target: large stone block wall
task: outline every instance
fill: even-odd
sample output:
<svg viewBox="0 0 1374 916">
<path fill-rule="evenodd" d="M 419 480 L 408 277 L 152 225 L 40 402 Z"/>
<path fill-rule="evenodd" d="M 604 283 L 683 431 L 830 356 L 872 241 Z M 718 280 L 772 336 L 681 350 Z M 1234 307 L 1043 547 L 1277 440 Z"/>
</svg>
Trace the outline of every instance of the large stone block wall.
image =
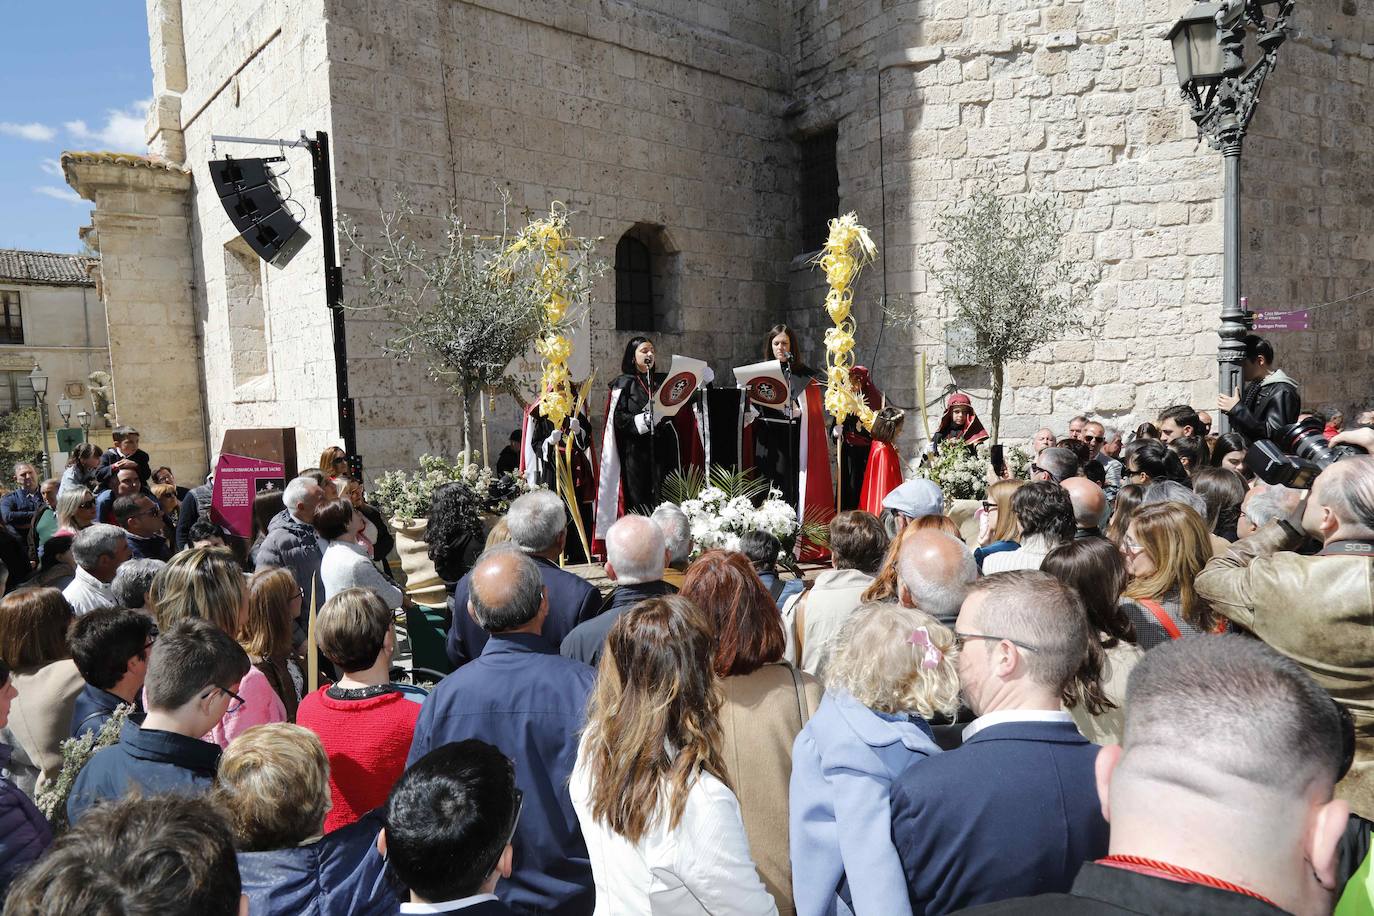
<svg viewBox="0 0 1374 916">
<path fill-rule="evenodd" d="M 1300 36 L 1284 44 L 1248 136 L 1243 157 L 1244 292 L 1253 308 L 1287 309 L 1339 300 L 1374 287 L 1374 0 L 1348 0 L 1344 3 L 1300 3 Z M 1311 331 L 1271 333 L 1281 366 L 1300 382 L 1304 403 L 1309 407 L 1340 406 L 1352 422 L 1352 411 L 1374 400 L 1374 293 L 1311 312 Z"/>
<path fill-rule="evenodd" d="M 313 0 L 274 3 L 263 0 L 229 0 L 218 4 L 182 4 L 186 89 L 179 100 L 187 163 L 195 187 L 192 202 L 197 302 L 211 452 L 216 454 L 224 431 L 231 428 L 295 426 L 302 465 L 313 465 L 322 448 L 339 443 L 330 317 L 325 305 L 319 207 L 313 193 L 310 156 L 304 149 L 212 144 L 211 134 L 295 140 L 302 131 L 332 130 L 323 2 Z M 283 171 L 311 242 L 282 270 L 233 253 L 226 246 L 246 251 L 213 188 L 207 162 L 227 155 L 243 158 L 284 155 L 287 161 L 272 168 Z M 243 317 L 255 294 L 260 298 L 262 315 L 256 325 Z"/>
<path fill-rule="evenodd" d="M 455 199 L 461 217 L 480 231 L 497 231 L 501 194 L 510 194 L 512 221 L 523 223 L 522 208 L 541 212 L 555 199 L 571 207 L 577 234 L 604 238 L 598 254 L 611 263 L 618 238 L 637 224 L 661 225 L 675 275 L 663 326 L 652 332 L 664 360 L 673 351 L 706 358 L 727 379 L 730 367 L 755 356 L 763 330 L 784 310 L 787 259 L 793 254 L 794 171 L 783 128 L 788 68 L 776 4 L 767 0 L 709 3 L 646 2 L 606 4 L 536 0 L 419 0 L 394 5 L 330 2 L 328 35 L 340 211 L 367 231 L 403 191 L 419 215 L 435 218 Z M 360 404 L 361 421 L 373 439 L 371 463 L 405 464 L 422 449 L 452 452 L 459 447 L 452 398 L 423 384 L 424 367 L 398 365 L 374 346 L 364 355 L 364 340 L 385 340 L 387 324 L 356 314 L 350 317 L 352 372 L 360 391 L 392 391 L 397 397 Z M 599 284 L 576 344 L 575 375 L 598 372 L 592 407 L 599 414 L 606 383 L 617 374 L 624 343 L 636 329 L 615 329 L 614 277 L 609 272 Z M 493 450 L 500 448 L 514 418 L 511 400 L 499 397 L 490 435 Z M 350 255 L 345 276 L 356 281 L 362 265 Z"/>
<path fill-rule="evenodd" d="M 1007 194 L 1053 194 L 1061 201 L 1068 227 L 1066 257 L 1099 263 L 1103 272 L 1090 311 L 1101 320 L 1097 333 L 1050 344 L 1008 373 L 1003 430 L 1010 437 L 1027 436 L 1039 425 L 1087 411 L 1127 425 L 1173 402 L 1214 398 L 1215 306 L 1220 290 L 1220 159 L 1198 144 L 1175 87 L 1170 49 L 1161 36 L 1185 3 L 1163 5 L 957 0 L 942 2 L 795 6 L 802 66 L 797 91 L 813 121 L 839 123 L 841 210 L 853 209 L 882 235 L 889 296 L 920 316 L 914 328 L 886 327 L 878 360 L 878 378 L 896 403 L 931 402 L 932 422 L 938 416 L 940 391 L 951 382 L 971 392 L 986 422 L 991 383 L 985 370 L 945 366 L 947 314 L 926 272 L 941 252 L 931 224 L 938 213 L 986 187 Z M 860 350 L 869 354 L 882 321 L 878 304 L 885 268 L 876 264 L 862 281 Z M 917 390 L 920 354 L 929 366 L 925 388 Z M 882 74 L 881 151 L 879 151 L 878 76 Z M 832 41 L 808 44 L 807 35 L 836 36 Z M 813 300 L 801 303 L 807 316 L 818 316 Z"/>
</svg>

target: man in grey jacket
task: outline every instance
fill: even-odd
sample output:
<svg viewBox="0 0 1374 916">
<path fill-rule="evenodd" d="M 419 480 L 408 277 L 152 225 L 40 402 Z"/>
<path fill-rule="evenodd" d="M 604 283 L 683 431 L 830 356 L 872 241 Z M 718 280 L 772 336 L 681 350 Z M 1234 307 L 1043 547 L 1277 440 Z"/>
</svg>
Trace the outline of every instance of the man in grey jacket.
<svg viewBox="0 0 1374 916">
<path fill-rule="evenodd" d="M 323 498 L 322 488 L 312 478 L 301 476 L 289 482 L 283 496 L 285 508 L 270 521 L 268 533 L 260 546 L 256 561 L 257 569 L 276 567 L 287 569 L 292 573 L 304 596 L 301 613 L 296 622 L 296 644 L 305 643 L 306 622 L 312 597 L 317 610 L 326 598 L 320 574 L 324 546 L 313 526 L 314 515 Z"/>
</svg>

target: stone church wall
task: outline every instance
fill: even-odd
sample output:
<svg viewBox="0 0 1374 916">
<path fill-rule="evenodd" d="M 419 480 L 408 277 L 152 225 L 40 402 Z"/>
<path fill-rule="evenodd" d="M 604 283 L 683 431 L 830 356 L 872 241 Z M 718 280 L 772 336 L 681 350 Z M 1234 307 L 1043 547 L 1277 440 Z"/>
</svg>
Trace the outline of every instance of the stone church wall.
<svg viewBox="0 0 1374 916">
<path fill-rule="evenodd" d="M 786 50 L 775 5 L 767 0 L 596 4 L 534 0 L 429 1 L 392 4 L 329 3 L 328 39 L 341 212 L 367 230 L 402 191 L 418 214 L 438 215 L 454 199 L 462 218 L 480 231 L 497 231 L 501 194 L 510 194 L 512 223 L 519 224 L 523 207 L 542 212 L 553 199 L 569 205 L 577 234 L 603 238 L 598 254 L 613 263 L 617 239 L 637 225 L 656 253 L 658 327 L 651 331 L 663 362 L 675 351 L 708 359 L 726 379 L 732 366 L 754 357 L 764 329 L 783 310 L 795 203 L 790 145 L 784 142 L 782 114 L 787 103 Z M 452 416 L 421 378 L 422 367 L 399 365 L 375 350 L 365 359 L 360 348 L 350 360 L 359 391 L 390 391 L 398 396 L 361 404 L 361 423 L 378 438 L 369 450 L 372 464 L 404 462 Z M 614 275 L 607 272 L 595 292 L 572 366 L 578 378 L 595 367 L 594 412 L 601 412 L 606 384 L 616 375 L 625 341 L 639 328 L 616 328 Z M 490 432 L 492 450 L 499 448 L 514 419 L 509 399 L 501 398 Z M 387 325 L 350 315 L 350 329 L 384 339 Z M 350 259 L 345 275 L 356 279 L 360 265 Z"/>
</svg>

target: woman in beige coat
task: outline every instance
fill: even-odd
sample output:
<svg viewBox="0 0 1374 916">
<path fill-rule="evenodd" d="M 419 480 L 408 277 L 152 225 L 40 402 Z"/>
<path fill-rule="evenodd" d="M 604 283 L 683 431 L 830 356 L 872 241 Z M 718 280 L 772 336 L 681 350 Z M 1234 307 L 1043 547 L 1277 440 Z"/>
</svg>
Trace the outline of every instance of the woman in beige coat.
<svg viewBox="0 0 1374 916">
<path fill-rule="evenodd" d="M 818 681 L 782 660 L 785 641 L 781 617 L 768 591 L 744 554 L 716 549 L 705 553 L 688 568 L 680 595 L 694 602 L 713 619 L 716 633 L 714 662 L 725 698 L 719 716 L 724 738 L 723 755 L 730 782 L 738 798 L 753 860 L 766 887 L 775 900 L 780 914 L 795 914 L 788 840 L 789 824 L 788 795 L 791 772 L 791 751 L 797 734 L 819 704 L 823 691 Z"/>
<path fill-rule="evenodd" d="M 65 635 L 74 615 L 60 591 L 51 587 L 16 591 L 0 601 L 0 656 L 12 670 L 12 682 L 19 692 L 11 708 L 7 727 L 0 731 L 0 741 L 13 749 L 10 766 L 12 781 L 31 797 L 60 773 L 62 764 L 61 741 L 70 737 L 74 705 L 85 684 L 70 655 Z"/>
</svg>

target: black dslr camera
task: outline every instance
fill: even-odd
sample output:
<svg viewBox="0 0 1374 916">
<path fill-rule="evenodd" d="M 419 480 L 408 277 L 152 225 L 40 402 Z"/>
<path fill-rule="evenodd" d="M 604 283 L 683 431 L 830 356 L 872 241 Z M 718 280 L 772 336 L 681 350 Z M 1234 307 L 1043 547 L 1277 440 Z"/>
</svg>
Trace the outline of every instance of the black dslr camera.
<svg viewBox="0 0 1374 916">
<path fill-rule="evenodd" d="M 1310 489 L 1313 481 L 1320 472 L 1335 462 L 1352 455 L 1366 454 L 1363 449 L 1352 445 L 1331 446 L 1323 433 L 1323 424 L 1315 417 L 1308 417 L 1280 430 L 1275 441 L 1261 440 L 1250 446 L 1244 462 L 1258 478 L 1268 484 L 1285 486 L 1297 489 Z"/>
</svg>

